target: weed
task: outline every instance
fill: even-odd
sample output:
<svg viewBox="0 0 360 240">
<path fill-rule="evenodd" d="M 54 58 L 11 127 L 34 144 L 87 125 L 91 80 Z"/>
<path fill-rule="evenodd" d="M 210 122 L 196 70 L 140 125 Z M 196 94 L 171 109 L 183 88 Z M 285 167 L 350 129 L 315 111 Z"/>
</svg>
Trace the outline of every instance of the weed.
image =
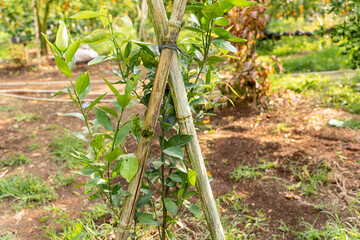
<svg viewBox="0 0 360 240">
<path fill-rule="evenodd" d="M 46 130 L 50 130 L 57 129 L 59 126 L 55 124 L 49 124 L 51 125 L 47 125 L 43 128 Z"/>
<path fill-rule="evenodd" d="M 0 163 L 0 167 L 7 166 L 12 166 L 16 165 L 16 166 L 20 165 L 29 164 L 30 162 L 30 160 L 28 156 L 24 154 L 20 153 L 15 154 L 17 155 L 12 155 L 7 158 L 3 159 Z"/>
<path fill-rule="evenodd" d="M 303 221 L 299 224 L 305 229 L 302 231 L 297 233 L 299 239 L 324 239 L 328 240 L 333 239 L 360 239 L 360 220 L 359 222 L 360 217 L 359 212 L 349 210 L 353 216 L 345 219 L 342 219 L 337 213 L 333 214 L 329 212 L 325 211 L 330 217 L 330 219 L 324 226 L 319 229 L 314 228 L 315 223 L 311 224 Z"/>
<path fill-rule="evenodd" d="M 35 132 L 30 133 L 32 134 L 27 134 L 26 137 L 31 138 L 36 138 L 37 137 L 37 133 Z"/>
<path fill-rule="evenodd" d="M 263 175 L 270 169 L 276 166 L 277 165 L 273 162 L 271 162 L 267 163 L 265 159 L 259 159 L 260 163 L 261 164 L 256 165 L 253 167 L 246 166 L 242 165 L 239 166 L 234 170 L 235 171 L 230 173 L 230 177 L 235 180 L 237 181 L 243 178 L 252 178 L 254 179 Z"/>
<path fill-rule="evenodd" d="M 0 180 L 0 201 L 4 198 L 11 198 L 15 200 L 19 201 L 18 206 L 28 204 L 31 202 L 45 202 L 53 200 L 57 198 L 57 195 L 53 189 L 47 185 L 43 179 L 36 177 L 30 174 L 25 175 L 27 176 L 14 175 Z"/>
<path fill-rule="evenodd" d="M 274 127 L 271 129 L 271 133 L 276 134 L 277 134 L 283 131 L 288 131 L 289 127 L 292 127 L 284 123 L 280 123 L 278 124 Z"/>
<path fill-rule="evenodd" d="M 300 170 L 296 168 L 297 167 L 291 164 L 290 167 L 294 175 L 295 175 L 299 178 L 300 182 L 298 182 L 295 186 L 295 188 L 300 188 L 301 186 L 301 192 L 304 194 L 308 194 L 313 196 L 317 195 L 321 188 L 327 181 L 327 177 L 329 170 L 327 166 L 324 162 L 320 162 L 314 169 L 310 171 L 307 165 L 302 166 Z M 294 189 L 289 189 L 292 190 Z"/>
<path fill-rule="evenodd" d="M 109 239 L 110 232 L 114 231 L 114 227 L 110 224 L 105 223 L 98 226 L 94 222 L 90 214 L 84 214 L 84 219 L 71 220 L 66 212 L 66 209 L 62 208 L 48 207 L 44 207 L 44 209 L 51 212 L 50 216 L 53 220 L 53 224 L 51 228 L 47 226 L 43 226 L 46 232 L 46 237 L 50 239 L 57 240 L 83 239 L 85 240 L 100 239 Z M 61 232 L 55 231 L 59 226 L 62 230 Z M 45 221 L 48 217 L 44 217 L 41 221 Z"/>
<path fill-rule="evenodd" d="M 73 169 L 77 168 L 79 165 L 79 161 L 78 161 L 69 154 L 74 150 L 77 151 L 82 151 L 84 147 L 84 143 L 75 138 L 68 134 L 59 134 L 59 135 L 55 137 L 49 146 L 50 149 L 50 153 L 54 156 L 53 161 L 64 162 L 68 168 Z"/>
<path fill-rule="evenodd" d="M 20 122 L 23 121 L 27 122 L 39 119 L 42 118 L 38 115 L 37 115 L 30 113 L 28 113 L 18 112 L 13 115 L 13 116 L 16 121 L 16 122 Z"/>
<path fill-rule="evenodd" d="M 59 187 L 63 187 L 67 186 L 73 182 L 75 178 L 75 176 L 74 175 L 66 176 L 63 172 L 59 170 L 55 175 L 51 175 L 52 179 L 53 179 L 55 184 Z"/>
<path fill-rule="evenodd" d="M 39 148 L 39 147 L 38 143 L 31 143 L 26 147 L 30 150 L 40 149 Z"/>
<path fill-rule="evenodd" d="M 360 121 L 358 121 L 353 119 L 349 119 L 345 120 L 341 119 L 339 120 L 344 121 L 344 126 L 345 128 L 354 129 L 360 129 Z"/>
<path fill-rule="evenodd" d="M 225 195 L 219 197 L 221 203 L 222 202 L 226 204 L 226 206 L 238 212 L 245 213 L 249 212 L 248 204 L 244 202 L 241 196 L 237 195 L 237 194 L 234 187 L 233 191 Z"/>
<path fill-rule="evenodd" d="M 5 240 L 14 240 L 18 239 L 15 234 L 14 234 L 10 231 L 1 232 L 0 230 L 0 239 Z"/>
<path fill-rule="evenodd" d="M 3 112 L 12 111 L 14 108 L 10 106 L 0 106 L 0 112 Z"/>
</svg>

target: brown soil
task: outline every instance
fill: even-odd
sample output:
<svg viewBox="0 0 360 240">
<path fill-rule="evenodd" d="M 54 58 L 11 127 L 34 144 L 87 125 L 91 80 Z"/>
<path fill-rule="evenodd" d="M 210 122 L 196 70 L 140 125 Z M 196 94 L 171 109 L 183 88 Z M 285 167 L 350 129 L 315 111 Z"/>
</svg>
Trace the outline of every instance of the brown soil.
<svg viewBox="0 0 360 240">
<path fill-rule="evenodd" d="M 267 112 L 261 112 L 249 105 L 239 105 L 235 108 L 228 108 L 221 111 L 207 123 L 209 129 L 199 134 L 202 150 L 206 157 L 206 163 L 213 179 L 211 185 L 216 198 L 235 191 L 249 207 L 248 215 L 256 216 L 256 211 L 261 211 L 267 224 L 264 228 L 256 229 L 257 239 L 272 239 L 272 235 L 277 234 L 282 239 L 294 239 L 295 235 L 284 233 L 278 229 L 282 220 L 287 225 L 299 230 L 300 219 L 322 226 L 329 217 L 315 206 L 323 205 L 331 212 L 335 205 L 348 204 L 353 200 L 353 192 L 358 190 L 360 186 L 359 170 L 360 166 L 360 137 L 359 130 L 329 127 L 325 124 L 330 119 L 349 118 L 360 119 L 357 115 L 350 114 L 340 109 L 321 108 L 303 99 Z M 0 167 L 0 174 L 2 178 L 18 173 L 32 173 L 43 178 L 51 185 L 55 187 L 50 176 L 56 173 L 60 165 L 55 164 L 51 159 L 48 146 L 52 139 L 65 128 L 75 131 L 83 127 L 78 119 L 60 116 L 64 113 L 77 111 L 72 103 L 29 101 L 5 97 L 0 98 L 0 107 L 8 107 L 13 110 L 0 112 L 0 155 L 0 159 L 19 152 L 29 155 L 32 161 L 30 165 L 15 167 Z M 7 230 L 13 231 L 20 239 L 43 239 L 44 231 L 39 227 L 51 224 L 50 220 L 40 222 L 41 218 L 48 214 L 40 204 L 28 209 L 14 210 L 10 207 L 15 204 L 7 200 L 0 204 L 0 231 Z M 316 198 L 303 193 L 299 189 L 290 191 L 286 186 L 295 185 L 300 179 L 291 172 L 290 163 L 300 170 L 306 164 L 310 170 L 322 163 L 327 165 L 329 170 L 327 182 L 320 187 Z M 89 210 L 93 203 L 88 201 L 81 188 L 73 189 L 76 184 L 81 183 L 83 179 L 78 178 L 69 186 L 55 189 L 59 198 L 49 203 L 53 207 L 65 207 L 71 217 L 79 217 L 82 211 Z M 22 72 L 17 76 L 10 76 L 8 72 L 1 75 L 0 83 L 41 81 L 45 85 L 24 86 L 28 89 L 63 89 L 65 84 L 53 85 L 46 85 L 46 81 L 65 81 L 64 77 L 54 71 L 46 74 Z M 276 163 L 276 167 L 269 170 L 257 179 L 243 179 L 236 181 L 228 174 L 241 164 L 252 166 L 258 164 L 260 159 Z M 16 122 L 13 116 L 17 112 L 36 114 L 40 116 L 38 120 Z M 102 73 L 111 80 L 115 80 L 111 71 L 111 65 L 103 65 L 94 69 Z M 224 216 L 240 214 L 229 208 L 221 201 L 221 211 Z M 105 84 L 98 84 L 92 91 L 107 91 Z M 33 142 L 38 142 L 40 149 L 30 150 L 26 147 Z M 1 89 L 18 89 L 23 87 L 0 86 Z M 79 72 L 89 68 L 85 65 L 75 70 Z M 47 130 L 48 125 L 57 125 L 57 128 Z M 189 227 L 195 231 L 196 227 L 189 223 Z M 140 106 L 135 111 L 144 112 Z M 36 132 L 36 138 L 29 137 Z M 339 154 L 345 158 L 339 160 Z M 95 79 L 101 79 L 93 74 Z M 346 210 L 340 213 L 346 215 Z"/>
</svg>

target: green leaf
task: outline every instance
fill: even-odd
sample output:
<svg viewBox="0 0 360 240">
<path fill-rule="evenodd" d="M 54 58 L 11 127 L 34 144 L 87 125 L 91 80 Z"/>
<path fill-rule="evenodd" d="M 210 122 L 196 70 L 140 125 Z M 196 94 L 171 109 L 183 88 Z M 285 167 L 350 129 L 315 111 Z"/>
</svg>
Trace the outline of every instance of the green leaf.
<svg viewBox="0 0 360 240">
<path fill-rule="evenodd" d="M 201 11 L 206 18 L 210 20 L 214 19 L 215 18 L 222 17 L 223 15 L 223 10 L 221 6 L 217 3 L 214 3 L 210 5 L 204 7 Z"/>
<path fill-rule="evenodd" d="M 54 94 L 49 97 L 52 98 L 62 93 L 66 93 L 67 91 L 66 87 L 65 89 L 60 90 Z"/>
<path fill-rule="evenodd" d="M 235 6 L 241 7 L 245 7 L 255 5 L 258 3 L 248 1 L 246 0 L 224 0 L 234 5 Z"/>
<path fill-rule="evenodd" d="M 84 74 L 80 73 L 80 74 L 77 80 L 76 79 L 75 88 L 77 93 L 80 94 L 84 92 L 87 87 L 88 87 L 90 83 L 89 73 L 88 71 Z"/>
<path fill-rule="evenodd" d="M 85 119 L 83 115 L 79 113 L 75 112 L 73 113 L 66 113 L 61 116 L 73 116 L 78 118 L 82 120 L 83 121 L 85 121 Z"/>
<path fill-rule="evenodd" d="M 88 142 L 87 138 L 82 134 L 79 132 L 72 132 L 72 135 L 79 139 L 83 141 Z"/>
<path fill-rule="evenodd" d="M 225 27 L 225 26 L 229 25 L 230 21 L 229 23 L 229 20 L 224 17 L 219 17 L 215 19 L 214 24 L 216 25 Z"/>
<path fill-rule="evenodd" d="M 85 175 L 83 176 L 87 176 L 89 177 L 95 173 L 99 172 L 98 171 L 98 170 L 91 168 L 93 167 L 87 166 L 83 168 L 80 172 L 80 174 Z"/>
<path fill-rule="evenodd" d="M 89 67 L 91 65 L 95 65 L 100 63 L 103 62 L 104 59 L 107 59 L 107 56 L 105 55 L 99 55 L 99 56 L 88 62 Z"/>
<path fill-rule="evenodd" d="M 207 60 L 208 63 L 211 64 L 217 63 L 223 61 L 224 61 L 226 60 L 222 58 L 217 56 L 210 56 Z"/>
<path fill-rule="evenodd" d="M 98 17 L 102 16 L 97 12 L 93 11 L 81 11 L 77 13 L 70 17 L 70 18 L 75 19 L 86 19 Z"/>
<path fill-rule="evenodd" d="M 88 114 L 90 110 L 104 97 L 107 93 L 105 93 L 101 95 L 92 102 L 86 109 L 87 109 L 87 112 Z"/>
<path fill-rule="evenodd" d="M 118 146 L 125 138 L 129 133 L 132 127 L 133 121 L 129 121 L 129 122 L 123 125 L 120 129 L 115 137 L 115 142 L 115 146 Z"/>
<path fill-rule="evenodd" d="M 107 38 L 107 34 L 105 30 L 101 29 L 96 29 L 88 35 L 82 39 L 82 42 L 85 43 L 90 43 L 97 42 L 103 40 Z"/>
<path fill-rule="evenodd" d="M 136 173 L 138 169 L 138 161 L 135 155 L 133 154 L 127 154 L 129 155 L 124 155 L 122 164 L 121 165 L 120 169 L 120 173 L 129 183 Z"/>
<path fill-rule="evenodd" d="M 196 182 L 196 178 L 197 174 L 194 170 L 190 169 L 188 171 L 188 177 L 189 183 L 193 186 L 195 186 Z"/>
<path fill-rule="evenodd" d="M 147 213 L 142 213 L 138 218 L 138 220 L 142 223 L 149 225 L 158 225 L 158 222 L 156 222 L 151 214 Z"/>
<path fill-rule="evenodd" d="M 63 21 L 60 21 L 60 25 L 57 31 L 56 39 L 55 44 L 58 49 L 62 51 L 66 50 L 68 47 L 69 38 L 68 33 L 66 26 Z"/>
<path fill-rule="evenodd" d="M 185 204 L 185 205 L 191 213 L 192 213 L 196 216 L 201 215 L 201 211 L 197 205 L 193 204 Z"/>
<path fill-rule="evenodd" d="M 178 175 L 173 173 L 174 174 L 169 174 L 168 176 L 172 181 L 176 182 L 183 183 L 183 182 L 182 178 Z"/>
<path fill-rule="evenodd" d="M 193 137 L 192 135 L 182 135 L 178 134 L 173 136 L 165 143 L 166 148 L 175 146 L 177 147 L 181 147 L 187 144 Z"/>
<path fill-rule="evenodd" d="M 57 56 L 61 56 L 60 52 L 59 51 L 54 44 L 53 44 L 49 41 L 47 37 L 49 36 L 45 35 L 47 34 L 41 33 L 51 48 L 57 55 Z"/>
<path fill-rule="evenodd" d="M 152 197 L 152 193 L 150 193 L 140 196 L 137 202 L 137 208 L 139 209 L 146 205 L 150 201 Z"/>
<path fill-rule="evenodd" d="M 125 49 L 124 54 L 124 58 L 127 58 L 130 54 L 132 49 L 132 45 L 131 42 L 128 42 Z"/>
<path fill-rule="evenodd" d="M 246 42 L 246 40 L 238 37 L 232 36 L 227 38 L 225 39 L 232 42 Z"/>
<path fill-rule="evenodd" d="M 71 75 L 71 71 L 68 65 L 64 60 L 59 57 L 55 55 L 54 54 L 55 60 L 55 62 L 57 66 L 60 70 L 62 72 L 68 77 L 72 76 Z"/>
<path fill-rule="evenodd" d="M 109 23 L 109 21 L 107 17 L 108 13 L 108 11 L 106 7 L 107 6 L 102 6 L 100 10 L 100 14 L 103 16 L 100 16 L 100 19 L 102 23 L 104 28 L 106 28 L 106 27 Z"/>
<path fill-rule="evenodd" d="M 124 111 L 126 107 L 130 102 L 132 98 L 132 95 L 128 94 L 123 94 L 121 95 L 120 95 L 117 97 L 117 101 L 120 106 L 121 106 L 122 110 L 123 111 Z"/>
<path fill-rule="evenodd" d="M 226 30 L 222 28 L 217 27 L 213 27 L 212 29 L 214 33 L 216 33 L 219 37 L 223 38 L 227 38 L 231 36 L 231 33 Z"/>
<path fill-rule="evenodd" d="M 182 159 L 184 155 L 184 152 L 182 148 L 175 146 L 171 147 L 169 147 L 163 150 L 163 154 L 164 153 L 170 156 Z"/>
<path fill-rule="evenodd" d="M 166 209 L 170 212 L 175 215 L 177 215 L 177 211 L 178 211 L 176 204 L 174 203 L 172 199 L 168 198 L 165 198 L 164 201 Z"/>
<path fill-rule="evenodd" d="M 101 124 L 105 129 L 109 131 L 113 131 L 113 127 L 111 123 L 111 121 L 109 117 L 105 112 L 100 109 L 95 107 L 95 112 L 96 118 L 99 124 Z"/>
<path fill-rule="evenodd" d="M 190 26 L 185 26 L 184 28 L 191 31 L 195 32 L 202 33 L 205 31 L 201 29 L 196 27 Z"/>
<path fill-rule="evenodd" d="M 99 178 L 93 178 L 89 180 L 86 185 L 85 190 L 85 194 L 87 194 L 91 193 L 91 190 L 97 186 L 102 185 L 100 184 L 104 184 L 107 182 L 103 179 Z"/>
<path fill-rule="evenodd" d="M 65 54 L 65 59 L 66 63 L 69 63 L 72 59 L 76 52 L 80 46 L 81 41 L 79 39 L 71 43 L 67 50 Z"/>
<path fill-rule="evenodd" d="M 116 96 L 119 97 L 120 95 L 119 91 L 109 82 L 100 74 L 100 75 L 107 85 Z"/>
<path fill-rule="evenodd" d="M 122 153 L 121 149 L 118 147 L 115 148 L 115 149 L 106 155 L 105 155 L 104 159 L 108 162 L 110 163 L 119 157 Z"/>
<path fill-rule="evenodd" d="M 99 108 L 110 114 L 116 118 L 118 118 L 118 116 L 117 112 L 113 109 L 109 107 L 101 106 L 99 106 Z"/>
<path fill-rule="evenodd" d="M 224 49 L 234 53 L 237 53 L 237 49 L 232 45 L 228 42 L 220 39 L 216 39 L 212 41 L 213 44 L 218 47 L 222 49 Z"/>
</svg>

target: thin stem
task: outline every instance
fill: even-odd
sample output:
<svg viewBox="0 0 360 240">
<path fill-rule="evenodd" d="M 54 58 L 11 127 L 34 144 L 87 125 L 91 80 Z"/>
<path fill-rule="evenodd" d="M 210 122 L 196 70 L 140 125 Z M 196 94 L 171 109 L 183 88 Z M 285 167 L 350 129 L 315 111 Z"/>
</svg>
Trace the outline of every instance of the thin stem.
<svg viewBox="0 0 360 240">
<path fill-rule="evenodd" d="M 167 210 L 165 206 L 166 191 L 165 180 L 165 156 L 163 152 L 165 141 L 165 134 L 166 134 L 165 130 L 165 126 L 166 106 L 166 99 L 164 99 L 163 110 L 163 114 L 161 124 L 162 136 L 162 140 L 160 148 L 161 150 L 161 159 L 163 163 L 161 167 L 161 173 L 162 193 L 162 198 L 161 198 L 163 209 L 163 217 L 162 230 L 161 239 L 165 240 L 166 238 L 167 216 Z"/>
</svg>

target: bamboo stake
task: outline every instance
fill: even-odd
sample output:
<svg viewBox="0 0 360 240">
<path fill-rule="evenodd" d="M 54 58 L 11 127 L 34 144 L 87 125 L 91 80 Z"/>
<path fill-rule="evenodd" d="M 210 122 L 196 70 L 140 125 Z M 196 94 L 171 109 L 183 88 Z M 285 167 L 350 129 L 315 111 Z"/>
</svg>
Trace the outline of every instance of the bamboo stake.
<svg viewBox="0 0 360 240">
<path fill-rule="evenodd" d="M 170 63 L 173 55 L 177 55 L 176 50 L 166 48 L 161 51 L 160 58 L 156 74 L 154 80 L 153 87 L 145 117 L 137 152 L 137 158 L 139 163 L 139 167 L 137 172 L 129 184 L 128 191 L 132 194 L 126 197 L 123 209 L 122 210 L 119 223 L 119 227 L 116 236 L 116 240 L 126 240 L 129 235 L 129 228 L 133 219 L 134 214 L 141 187 L 146 165 L 147 159 L 149 152 L 149 146 L 154 135 L 154 131 L 159 113 L 166 85 L 167 78 L 169 74 Z M 163 36 L 166 36 L 161 44 L 176 44 L 182 21 L 185 10 L 187 0 L 176 0 L 172 10 L 168 32 Z M 161 1 L 161 5 L 156 7 L 159 9 L 164 6 Z M 155 9 L 155 14 L 157 14 Z"/>
<path fill-rule="evenodd" d="M 189 105 L 181 71 L 180 65 L 177 54 L 174 54 L 170 66 L 170 77 L 169 82 L 171 93 L 175 107 L 177 118 L 181 133 L 193 136 L 192 140 L 186 145 L 186 149 L 192 169 L 197 172 L 196 186 L 199 193 L 202 206 L 207 222 L 212 239 L 217 240 L 225 240 L 224 234 L 219 215 L 216 206 L 207 174 L 206 169 L 198 140 Z M 148 3 L 158 41 L 160 44 L 167 31 L 167 19 L 164 6 L 161 4 L 163 0 L 148 0 Z M 158 8 L 162 5 L 161 9 Z"/>
</svg>

